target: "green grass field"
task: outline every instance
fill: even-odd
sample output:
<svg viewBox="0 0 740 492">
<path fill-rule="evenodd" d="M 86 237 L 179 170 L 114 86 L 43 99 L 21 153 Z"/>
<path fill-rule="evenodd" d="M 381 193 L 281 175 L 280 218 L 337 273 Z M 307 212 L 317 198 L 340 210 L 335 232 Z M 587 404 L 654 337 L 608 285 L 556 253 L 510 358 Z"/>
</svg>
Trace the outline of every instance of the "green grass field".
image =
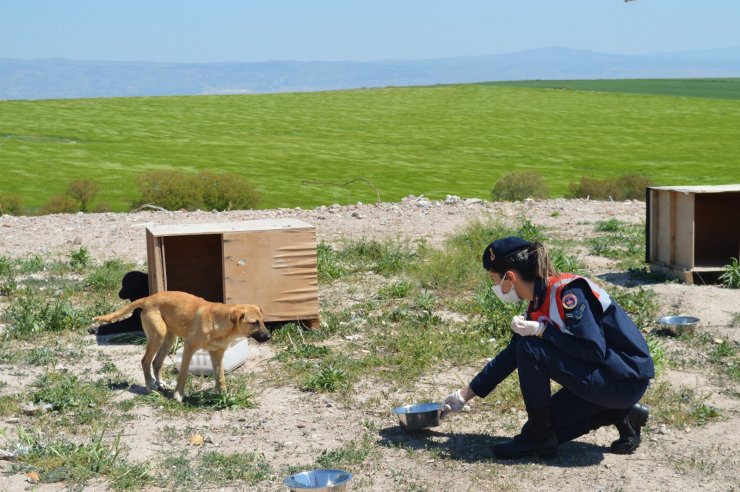
<svg viewBox="0 0 740 492">
<path fill-rule="evenodd" d="M 740 99 L 705 97 L 709 94 L 739 92 L 740 79 L 727 79 L 717 91 L 715 81 L 666 81 L 662 95 L 624 94 L 635 83 L 644 89 L 645 81 L 604 81 L 604 92 L 595 92 L 598 81 L 583 81 L 583 90 L 558 90 L 485 84 L 260 95 L 124 98 L 32 101 L 0 101 L 0 195 L 19 195 L 25 207 L 37 208 L 51 196 L 63 193 L 70 181 L 87 177 L 101 184 L 98 200 L 117 210 L 126 210 L 137 195 L 136 177 L 145 172 L 164 169 L 227 171 L 243 175 L 263 193 L 262 208 L 309 207 L 334 203 L 375 202 L 374 189 L 362 180 L 345 186 L 312 182 L 339 183 L 362 177 L 374 184 L 383 201 L 395 201 L 411 193 L 438 199 L 448 194 L 487 198 L 500 175 L 534 169 L 547 178 L 553 196 L 565 196 L 568 184 L 586 176 L 605 178 L 633 172 L 648 175 L 656 185 L 740 183 Z M 679 97 L 677 88 L 687 86 Z"/>
<path fill-rule="evenodd" d="M 662 95 L 724 99 L 740 99 L 740 79 L 645 79 L 623 80 L 544 80 L 501 82 L 492 82 L 485 85 L 496 85 L 516 87 L 581 91 L 607 92 Z"/>
</svg>

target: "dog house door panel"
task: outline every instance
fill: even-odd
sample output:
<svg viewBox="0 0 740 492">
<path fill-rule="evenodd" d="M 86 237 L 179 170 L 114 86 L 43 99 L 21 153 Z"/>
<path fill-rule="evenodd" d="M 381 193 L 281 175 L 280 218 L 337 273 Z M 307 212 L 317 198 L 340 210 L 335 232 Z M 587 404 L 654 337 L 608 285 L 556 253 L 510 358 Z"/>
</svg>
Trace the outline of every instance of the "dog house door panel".
<svg viewBox="0 0 740 492">
<path fill-rule="evenodd" d="M 267 321 L 288 321 L 316 317 L 318 313 L 318 295 L 316 242 L 315 229 L 276 229 L 270 230 L 250 231 L 246 233 L 231 232 L 223 234 L 223 252 L 225 303 L 250 303 L 260 305 Z"/>
</svg>

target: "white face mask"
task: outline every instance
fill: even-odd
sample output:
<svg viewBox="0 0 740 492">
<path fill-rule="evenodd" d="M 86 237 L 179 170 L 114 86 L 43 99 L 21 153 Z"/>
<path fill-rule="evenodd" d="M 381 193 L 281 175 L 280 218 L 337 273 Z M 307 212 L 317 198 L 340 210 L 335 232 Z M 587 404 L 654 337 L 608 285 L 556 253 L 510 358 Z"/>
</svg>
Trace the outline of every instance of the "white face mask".
<svg viewBox="0 0 740 492">
<path fill-rule="evenodd" d="M 502 289 L 500 284 L 492 286 L 492 289 L 496 296 L 503 302 L 508 304 L 517 302 L 521 301 L 521 299 L 515 290 L 512 283 L 511 289 L 507 293 L 503 293 Z M 501 284 L 504 280 L 503 278 Z"/>
</svg>

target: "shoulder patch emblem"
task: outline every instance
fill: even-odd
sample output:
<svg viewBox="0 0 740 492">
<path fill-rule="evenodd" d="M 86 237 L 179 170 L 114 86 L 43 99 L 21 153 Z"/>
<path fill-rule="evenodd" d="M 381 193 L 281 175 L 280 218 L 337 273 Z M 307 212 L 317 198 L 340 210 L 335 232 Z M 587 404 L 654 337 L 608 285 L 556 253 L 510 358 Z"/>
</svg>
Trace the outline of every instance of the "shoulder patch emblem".
<svg viewBox="0 0 740 492">
<path fill-rule="evenodd" d="M 562 305 L 565 309 L 569 309 L 570 310 L 576 307 L 578 302 L 577 297 L 573 294 L 572 293 L 564 296 L 562 300 Z"/>
</svg>

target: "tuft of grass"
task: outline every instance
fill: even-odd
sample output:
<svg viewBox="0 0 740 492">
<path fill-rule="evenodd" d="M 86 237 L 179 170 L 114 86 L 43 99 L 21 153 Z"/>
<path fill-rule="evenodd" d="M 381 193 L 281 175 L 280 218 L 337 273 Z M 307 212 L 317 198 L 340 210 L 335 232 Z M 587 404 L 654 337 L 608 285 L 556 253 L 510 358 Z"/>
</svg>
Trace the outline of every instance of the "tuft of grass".
<svg viewBox="0 0 740 492">
<path fill-rule="evenodd" d="M 635 323 L 640 329 L 645 330 L 654 325 L 659 306 L 656 300 L 657 295 L 654 290 L 649 288 L 639 287 L 632 289 L 626 289 L 617 287 L 610 291 L 610 295 L 630 316 Z"/>
<path fill-rule="evenodd" d="M 656 420 L 678 428 L 685 428 L 691 426 L 705 425 L 709 420 L 719 417 L 719 411 L 706 403 L 707 395 L 700 394 L 689 388 L 683 387 L 675 391 L 669 383 L 662 381 L 650 386 L 645 396 L 645 402 L 651 406 L 651 412 Z"/>
<path fill-rule="evenodd" d="M 73 331 L 88 325 L 89 317 L 85 310 L 76 308 L 68 298 L 63 297 L 57 297 L 50 300 L 39 295 L 31 293 L 14 299 L 2 315 L 0 319 L 9 325 L 3 334 L 4 338 L 29 339 L 39 333 Z"/>
<path fill-rule="evenodd" d="M 6 416 L 20 413 L 20 403 L 16 396 L 5 395 L 0 397 L 0 416 Z"/>
<path fill-rule="evenodd" d="M 307 391 L 326 392 L 334 392 L 348 384 L 348 374 L 342 369 L 330 364 L 322 366 L 319 371 L 309 376 L 303 384 L 302 389 Z"/>
<path fill-rule="evenodd" d="M 381 299 L 401 299 L 409 296 L 413 289 L 412 283 L 408 281 L 397 281 L 399 282 L 394 282 L 381 286 L 378 290 L 378 297 Z"/>
<path fill-rule="evenodd" d="M 400 273 L 417 260 L 417 250 L 409 245 L 401 242 L 368 240 L 362 240 L 346 244 L 340 249 L 336 250 L 324 243 L 319 244 L 317 250 L 317 264 L 319 281 L 330 281 L 360 272 L 373 272 L 387 277 Z"/>
<path fill-rule="evenodd" d="M 92 259 L 89 252 L 86 248 L 82 247 L 77 250 L 72 252 L 68 254 L 69 260 L 69 266 L 74 270 L 80 270 L 86 268 L 90 264 Z"/>
<path fill-rule="evenodd" d="M 210 451 L 191 456 L 184 451 L 176 455 L 170 455 L 164 460 L 161 475 L 157 481 L 157 486 L 170 490 L 199 490 L 248 485 L 253 486 L 263 481 L 273 478 L 273 469 L 262 454 L 254 453 L 236 453 L 226 454 L 215 451 Z"/>
<path fill-rule="evenodd" d="M 132 264 L 118 259 L 104 261 L 102 265 L 96 266 L 87 274 L 84 283 L 86 287 L 94 292 L 114 292 L 118 290 L 121 280 L 126 273 L 134 268 Z"/>
<path fill-rule="evenodd" d="M 665 366 L 666 360 L 665 349 L 659 338 L 647 336 L 646 340 L 649 350 L 649 352 L 654 364 L 655 374 L 656 380 L 662 372 Z"/>
<path fill-rule="evenodd" d="M 35 389 L 30 396 L 34 403 L 50 403 L 56 411 L 76 410 L 81 413 L 87 412 L 105 403 L 109 395 L 107 389 L 97 384 L 80 380 L 76 375 L 60 372 L 52 371 L 41 374 L 32 385 Z"/>
<path fill-rule="evenodd" d="M 467 224 L 462 231 L 448 238 L 441 249 L 424 248 L 420 253 L 420 261 L 409 269 L 409 273 L 414 280 L 423 287 L 445 291 L 456 291 L 463 287 L 477 285 L 485 275 L 481 262 L 481 255 L 485 247 L 495 239 L 519 234 L 520 232 L 531 233 L 535 232 L 536 228 L 526 221 L 518 230 L 493 221 L 474 221 Z"/>
<path fill-rule="evenodd" d="M 601 221 L 596 224 L 595 231 L 601 234 L 587 241 L 590 253 L 597 256 L 601 256 L 619 261 L 618 266 L 622 269 L 627 270 L 644 268 L 645 246 L 645 227 L 641 224 L 632 224 L 614 219 L 606 221 Z"/>
<path fill-rule="evenodd" d="M 373 438 L 370 434 L 366 433 L 361 439 L 352 441 L 340 448 L 332 451 L 324 450 L 317 459 L 316 463 L 321 467 L 329 469 L 344 469 L 362 464 L 372 453 L 374 448 L 374 442 Z"/>
</svg>

